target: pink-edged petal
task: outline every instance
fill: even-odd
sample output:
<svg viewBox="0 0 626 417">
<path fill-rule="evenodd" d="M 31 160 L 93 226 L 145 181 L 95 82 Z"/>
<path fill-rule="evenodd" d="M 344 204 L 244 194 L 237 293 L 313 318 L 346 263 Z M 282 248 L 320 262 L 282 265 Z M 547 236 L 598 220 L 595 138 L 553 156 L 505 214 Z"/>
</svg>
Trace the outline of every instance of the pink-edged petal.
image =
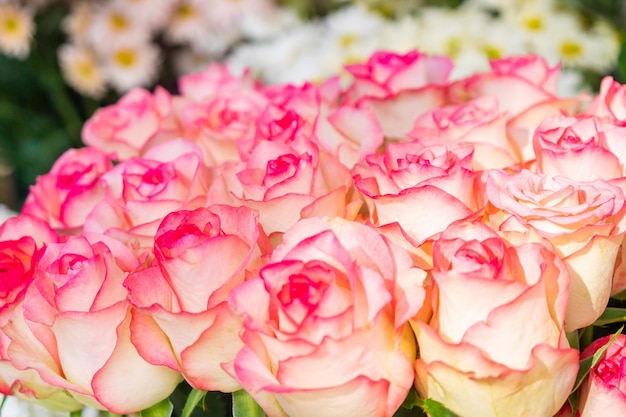
<svg viewBox="0 0 626 417">
<path fill-rule="evenodd" d="M 472 213 L 465 204 L 456 198 L 438 188 L 431 186 L 423 186 L 405 190 L 396 196 L 382 196 L 373 198 L 375 209 L 375 224 L 382 225 L 398 222 L 410 237 L 418 241 L 422 241 L 444 230 L 451 223 L 466 217 Z"/>
<path fill-rule="evenodd" d="M 445 103 L 446 97 L 445 88 L 441 86 L 430 85 L 424 88 L 413 90 L 406 90 L 402 91 L 392 98 L 380 99 L 366 99 L 367 105 L 377 117 L 379 121 L 385 136 L 400 138 L 404 137 L 410 132 L 417 117 L 426 111 L 439 107 Z"/>
<path fill-rule="evenodd" d="M 232 361 L 243 346 L 239 335 L 243 327 L 242 319 L 230 311 L 227 306 L 223 306 L 211 326 L 206 329 L 195 342 L 181 353 L 181 361 L 184 375 L 190 384 L 197 389 L 204 390 L 218 390 L 222 392 L 232 392 L 240 389 L 241 385 L 222 369 L 221 364 Z"/>
<path fill-rule="evenodd" d="M 149 407 L 168 397 L 182 379 L 181 374 L 163 366 L 155 366 L 148 363 L 139 355 L 130 340 L 130 315 L 117 326 L 116 333 L 116 344 L 107 361 L 95 374 L 92 381 L 92 386 L 95 399 L 110 411 L 117 414 L 128 414 L 140 411 Z"/>
</svg>

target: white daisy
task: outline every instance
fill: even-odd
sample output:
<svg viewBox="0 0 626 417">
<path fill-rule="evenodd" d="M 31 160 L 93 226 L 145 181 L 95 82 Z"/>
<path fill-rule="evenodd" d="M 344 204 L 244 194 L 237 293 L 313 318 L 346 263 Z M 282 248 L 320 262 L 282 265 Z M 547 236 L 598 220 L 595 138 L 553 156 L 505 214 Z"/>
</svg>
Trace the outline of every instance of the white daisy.
<svg viewBox="0 0 626 417">
<path fill-rule="evenodd" d="M 28 8 L 22 7 L 12 3 L 0 4 L 0 52 L 22 59 L 29 55 L 31 40 L 35 30 L 32 11 Z"/>
<path fill-rule="evenodd" d="M 174 7 L 173 12 L 171 13 L 169 21 L 164 29 L 165 38 L 170 42 L 180 44 L 187 44 L 193 42 L 197 39 L 201 38 L 207 34 L 207 3 L 202 0 L 178 0 Z"/>
<path fill-rule="evenodd" d="M 73 42 L 78 42 L 82 43 L 87 42 L 87 38 L 90 26 L 93 19 L 94 9 L 93 3 L 86 1 L 72 2 L 69 11 L 69 12 L 63 20 L 61 26 L 64 31 Z"/>
<path fill-rule="evenodd" d="M 140 22 L 147 27 L 154 29 L 161 29 L 167 22 L 176 5 L 176 0 L 110 0 L 113 6 L 125 9 L 132 20 Z"/>
<path fill-rule="evenodd" d="M 110 50 L 107 54 L 103 55 L 104 60 L 103 65 L 105 77 L 110 84 L 120 93 L 125 92 L 136 86 L 147 86 L 153 82 L 156 76 L 160 58 L 159 54 L 159 50 L 154 44 L 148 43 L 142 43 L 132 44 L 122 44 Z"/>
<path fill-rule="evenodd" d="M 126 44 L 135 44 L 143 42 L 148 42 L 152 34 L 149 27 L 128 12 L 125 7 L 109 2 L 101 5 L 101 7 L 96 8 L 92 18 L 92 22 L 89 28 L 89 39 L 96 50 L 100 53 L 107 53 L 112 49 L 116 49 L 120 46 Z"/>
<path fill-rule="evenodd" d="M 79 93 L 96 98 L 102 97 L 106 90 L 106 83 L 95 53 L 87 47 L 79 44 L 68 44 L 61 45 L 58 52 L 59 61 L 63 76 L 67 83 Z"/>
</svg>

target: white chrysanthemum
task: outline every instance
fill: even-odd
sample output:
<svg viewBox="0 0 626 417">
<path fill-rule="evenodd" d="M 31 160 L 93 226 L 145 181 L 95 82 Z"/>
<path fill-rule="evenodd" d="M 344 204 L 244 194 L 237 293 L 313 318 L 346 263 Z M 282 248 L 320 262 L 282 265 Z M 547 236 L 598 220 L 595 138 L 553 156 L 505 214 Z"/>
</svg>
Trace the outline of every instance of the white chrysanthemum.
<svg viewBox="0 0 626 417">
<path fill-rule="evenodd" d="M 111 0 L 112 5 L 120 8 L 124 8 L 133 21 L 137 21 L 146 27 L 154 29 L 160 29 L 165 25 L 178 1 L 174 0 Z"/>
<path fill-rule="evenodd" d="M 95 53 L 87 47 L 79 44 L 64 44 L 59 48 L 58 55 L 61 69 L 64 78 L 69 85 L 81 94 L 97 98 L 101 97 L 106 92 L 106 83 Z"/>
<path fill-rule="evenodd" d="M 507 56 L 527 53 L 526 37 L 521 30 L 508 26 L 500 20 L 493 20 L 483 28 L 481 32 L 482 36 L 478 33 L 474 36 L 476 48 L 483 52 L 487 59 L 497 59 Z"/>
<path fill-rule="evenodd" d="M 167 40 L 173 43 L 186 44 L 194 42 L 195 40 L 204 37 L 208 31 L 208 20 L 207 15 L 208 3 L 203 0 L 179 0 L 171 13 L 169 21 L 164 29 L 164 33 Z"/>
<path fill-rule="evenodd" d="M 306 56 L 314 56 L 310 53 L 319 45 L 319 40 L 323 35 L 320 25 L 304 24 L 289 30 L 278 37 L 270 41 L 240 46 L 228 57 L 227 61 L 233 70 L 239 72 L 246 68 L 250 68 L 253 73 L 269 83 L 284 83 L 291 82 L 295 83 L 305 80 L 309 76 L 317 76 L 318 70 L 314 62 L 310 68 L 304 68 L 303 62 L 308 62 Z"/>
<path fill-rule="evenodd" d="M 233 26 L 239 27 L 241 21 L 246 14 L 257 15 L 269 14 L 274 8 L 274 2 L 270 0 L 211 0 L 210 5 L 207 9 L 208 24 L 216 30 L 232 30 Z"/>
<path fill-rule="evenodd" d="M 379 14 L 372 12 L 362 6 L 357 5 L 344 8 L 328 16 L 323 25 L 324 36 L 319 40 L 315 51 L 308 52 L 319 55 L 317 61 L 322 74 L 326 76 L 340 72 L 343 66 L 350 63 L 366 61 L 371 54 L 382 47 L 382 39 L 381 35 L 386 22 Z"/>
<path fill-rule="evenodd" d="M 243 16 L 240 26 L 242 32 L 245 37 L 254 41 L 258 41 L 268 39 L 273 36 L 276 36 L 283 32 L 302 23 L 294 10 L 283 7 L 281 8 L 276 8 L 273 12 L 261 15 L 253 14 L 247 14 Z"/>
<path fill-rule="evenodd" d="M 93 3 L 86 1 L 83 1 L 77 2 L 71 4 L 69 12 L 63 20 L 61 26 L 64 31 L 73 42 L 82 43 L 87 42 L 88 31 L 92 21 L 94 12 L 94 7 Z"/>
<path fill-rule="evenodd" d="M 543 1 L 534 0 L 525 2 L 517 1 L 514 7 L 510 7 L 502 15 L 503 22 L 516 30 L 521 30 L 529 40 L 531 46 L 536 43 L 542 42 L 546 36 L 550 36 L 554 28 L 562 25 L 564 20 L 576 20 L 577 18 L 574 14 L 561 9 L 557 9 L 555 4 L 551 1 Z"/>
<path fill-rule="evenodd" d="M 475 34 L 480 32 L 489 22 L 486 16 L 478 10 L 470 9 L 456 10 L 430 7 L 423 9 L 421 15 L 422 31 L 425 35 L 421 39 L 419 49 L 430 54 L 443 54 L 455 59 L 462 50 L 475 47 L 476 43 Z"/>
<path fill-rule="evenodd" d="M 32 11 L 27 8 L 18 6 L 12 3 L 0 4 L 0 52 L 19 58 L 25 58 L 28 54 L 30 50 L 30 44 L 35 28 Z"/>
<path fill-rule="evenodd" d="M 422 31 L 422 26 L 418 18 L 409 15 L 392 22 L 385 24 L 380 33 L 380 41 L 385 49 L 392 49 L 399 53 L 405 53 L 411 50 L 416 49 L 421 50 L 421 44 L 423 36 L 429 36 Z"/>
<path fill-rule="evenodd" d="M 130 43 L 135 44 L 148 41 L 152 35 L 151 28 L 147 27 L 143 22 L 133 17 L 124 7 L 110 3 L 104 3 L 100 7 L 96 8 L 92 18 L 92 22 L 89 28 L 89 39 L 96 50 L 100 53 L 106 53 L 112 49 L 116 49 L 121 45 Z"/>
<path fill-rule="evenodd" d="M 127 91 L 136 86 L 147 86 L 154 81 L 156 75 L 159 62 L 159 49 L 154 45 L 150 43 L 144 43 L 130 44 L 121 44 L 110 50 L 107 54 L 103 55 L 103 67 L 106 80 L 120 93 Z"/>
<path fill-rule="evenodd" d="M 606 70 L 615 60 L 618 46 L 615 38 L 605 36 L 601 34 L 597 35 L 594 31 L 586 31 L 575 16 L 567 14 L 561 14 L 558 19 L 554 21 L 549 33 L 534 45 L 535 51 L 546 58 L 551 63 L 561 62 L 564 67 L 574 67 L 598 70 Z M 603 30 L 598 26 L 598 34 Z"/>
</svg>

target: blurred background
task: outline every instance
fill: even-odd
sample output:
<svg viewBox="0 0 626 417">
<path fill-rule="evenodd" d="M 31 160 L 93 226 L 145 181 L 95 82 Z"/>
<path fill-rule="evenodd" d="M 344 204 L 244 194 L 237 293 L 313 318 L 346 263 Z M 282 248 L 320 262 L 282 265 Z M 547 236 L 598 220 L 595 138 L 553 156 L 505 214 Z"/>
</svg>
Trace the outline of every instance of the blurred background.
<svg viewBox="0 0 626 417">
<path fill-rule="evenodd" d="M 532 53 L 542 55 L 552 64 L 561 63 L 563 74 L 560 87 L 562 96 L 597 91 L 602 76 L 609 75 L 626 84 L 626 0 L 309 0 L 0 0 L 0 203 L 17 210 L 37 176 L 48 171 L 57 157 L 68 148 L 81 146 L 81 127 L 97 108 L 116 102 L 126 91 L 140 87 L 151 89 L 160 84 L 175 94 L 179 75 L 197 71 L 214 62 L 227 62 L 236 73 L 248 68 L 265 83 L 300 83 L 306 80 L 316 81 L 340 72 L 344 64 L 365 60 L 374 50 L 385 49 L 400 52 L 416 49 L 429 53 L 450 55 L 455 61 L 454 79 L 488 68 L 489 59 L 515 54 Z"/>
</svg>

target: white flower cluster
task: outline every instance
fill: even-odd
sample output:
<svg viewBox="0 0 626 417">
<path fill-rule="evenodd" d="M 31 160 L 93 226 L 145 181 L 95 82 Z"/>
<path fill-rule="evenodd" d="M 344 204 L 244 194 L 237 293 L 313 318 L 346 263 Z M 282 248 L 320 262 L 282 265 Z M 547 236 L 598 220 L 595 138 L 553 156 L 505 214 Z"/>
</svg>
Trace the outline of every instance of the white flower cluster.
<svg viewBox="0 0 626 417">
<path fill-rule="evenodd" d="M 80 93 L 98 98 L 111 86 L 121 93 L 133 87 L 150 85 L 157 77 L 164 54 L 174 54 L 173 59 L 178 74 L 194 71 L 219 58 L 234 44 L 246 40 L 263 38 L 297 21 L 297 17 L 286 9 L 280 8 L 271 0 L 103 0 L 99 1 L 80 0 L 68 2 L 69 12 L 61 25 L 69 41 L 58 49 L 61 70 L 68 84 Z M 33 19 L 38 12 L 46 13 L 43 0 L 0 0 L 0 52 L 20 58 L 28 55 L 35 27 Z"/>
<path fill-rule="evenodd" d="M 451 78 L 459 78 L 488 68 L 488 59 L 517 54 L 535 53 L 544 57 L 552 64 L 562 63 L 566 78 L 574 76 L 572 83 L 577 83 L 578 69 L 605 72 L 615 64 L 619 48 L 618 32 L 606 22 L 597 20 L 587 23 L 578 12 L 554 0 L 466 0 L 460 8 L 422 7 L 417 15 L 407 15 L 398 19 L 387 19 L 361 5 L 354 5 L 341 9 L 321 20 L 304 23 L 263 42 L 242 45 L 234 50 L 228 61 L 238 70 L 248 67 L 267 82 L 278 83 L 320 79 L 339 72 L 343 64 L 363 60 L 376 50 L 385 49 L 401 53 L 415 48 L 431 54 L 445 54 L 455 59 L 455 69 Z"/>
</svg>

